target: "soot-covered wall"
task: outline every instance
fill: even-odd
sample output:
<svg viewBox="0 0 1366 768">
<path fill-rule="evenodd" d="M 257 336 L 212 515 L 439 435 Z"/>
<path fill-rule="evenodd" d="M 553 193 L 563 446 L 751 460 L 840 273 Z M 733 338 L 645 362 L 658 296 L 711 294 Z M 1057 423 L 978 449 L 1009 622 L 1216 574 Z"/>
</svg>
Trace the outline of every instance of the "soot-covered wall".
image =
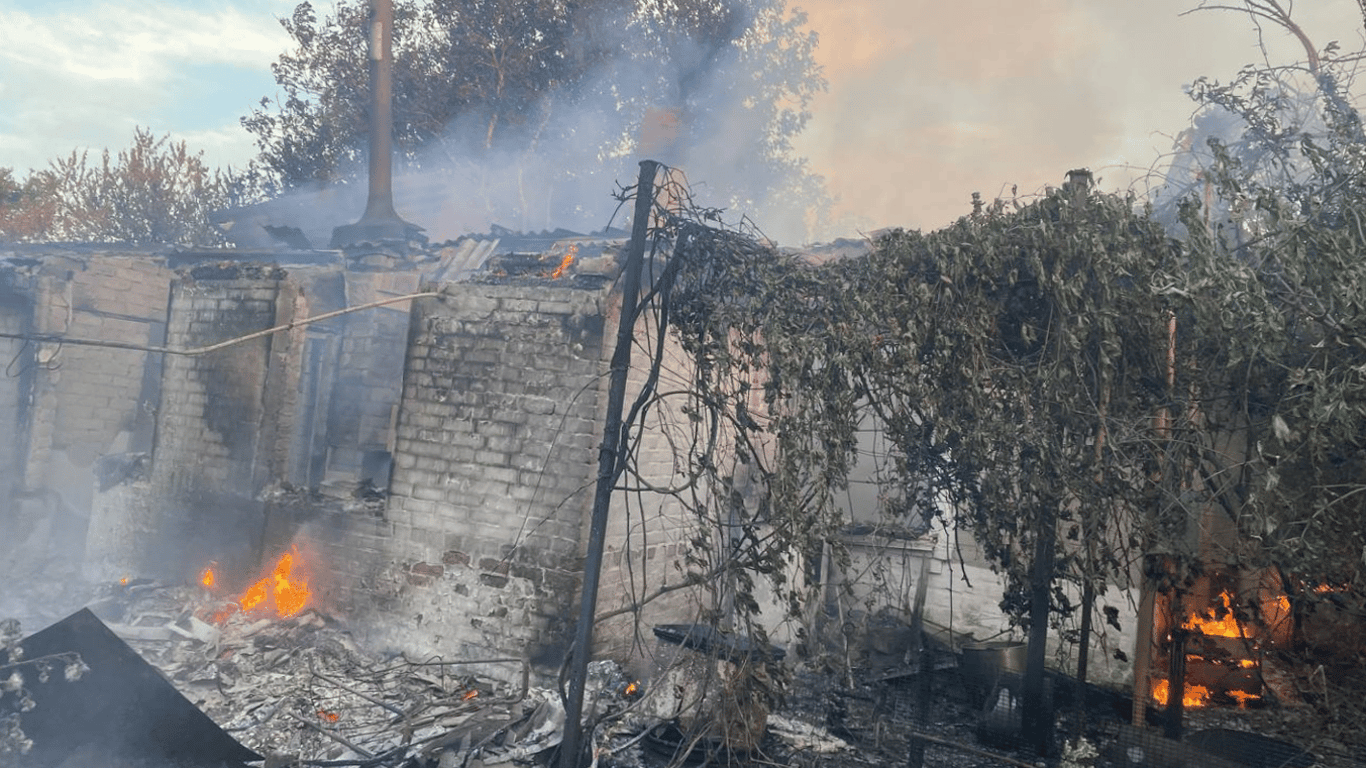
<svg viewBox="0 0 1366 768">
<path fill-rule="evenodd" d="M 531 284 L 450 283 L 442 286 L 443 298 L 415 301 L 409 335 L 388 502 L 381 512 L 355 515 L 305 528 L 310 538 L 325 543 L 325 561 L 348 572 L 331 579 L 337 608 L 353 617 L 372 642 L 459 658 L 553 655 L 563 642 L 577 590 L 582 526 L 590 505 L 596 468 L 603 357 L 604 290 L 560 286 L 538 280 Z"/>
</svg>

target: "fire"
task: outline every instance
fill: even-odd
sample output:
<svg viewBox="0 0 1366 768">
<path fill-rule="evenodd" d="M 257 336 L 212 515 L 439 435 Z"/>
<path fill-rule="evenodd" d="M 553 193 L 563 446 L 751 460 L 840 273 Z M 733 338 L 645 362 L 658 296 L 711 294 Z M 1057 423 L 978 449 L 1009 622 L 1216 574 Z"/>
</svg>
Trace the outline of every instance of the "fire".
<svg viewBox="0 0 1366 768">
<path fill-rule="evenodd" d="M 557 267 L 549 276 L 553 279 L 557 279 L 561 277 L 576 257 L 578 246 L 577 244 L 571 244 L 566 253 Z"/>
<path fill-rule="evenodd" d="M 322 709 L 318 709 L 317 712 L 318 717 L 326 722 L 333 723 L 337 722 L 340 718 L 340 714 Z"/>
<path fill-rule="evenodd" d="M 1208 688 L 1198 685 L 1186 685 L 1182 695 L 1183 705 L 1187 707 L 1197 707 L 1204 706 L 1208 703 L 1210 696 Z M 1160 705 L 1166 706 L 1170 695 L 1170 682 L 1166 679 L 1160 679 L 1154 682 L 1151 693 L 1153 699 Z"/>
<path fill-rule="evenodd" d="M 624 691 L 624 695 L 629 697 L 634 695 L 638 692 L 640 687 L 638 681 L 632 682 L 627 685 Z"/>
<path fill-rule="evenodd" d="M 1222 637 L 1239 638 L 1245 636 L 1231 608 L 1231 596 L 1229 592 L 1225 591 L 1219 595 L 1223 611 L 1209 610 L 1191 616 L 1186 623 L 1186 628 L 1194 630 L 1210 637 Z M 1216 618 L 1216 613 L 1222 613 L 1222 618 Z"/>
<path fill-rule="evenodd" d="M 283 618 L 296 614 L 306 606 L 311 594 L 306 580 L 293 578 L 294 559 L 297 555 L 297 549 L 283 554 L 277 563 L 272 574 L 260 580 L 247 589 L 238 600 L 243 611 L 249 611 L 264 604 L 273 607 L 278 615 Z"/>
<path fill-rule="evenodd" d="M 237 611 L 247 612 L 259 608 L 271 608 L 281 619 L 293 616 L 306 607 L 312 595 L 307 580 L 294 573 L 296 560 L 299 556 L 297 549 L 283 554 L 274 567 L 272 573 L 248 587 L 236 600 L 236 605 L 228 605 L 212 614 L 211 621 L 221 624 Z M 217 580 L 212 567 L 205 569 L 200 581 L 206 586 L 213 586 Z"/>
<path fill-rule="evenodd" d="M 125 576 L 126 577 L 122 577 L 119 581 L 120 585 L 126 586 L 129 582 L 129 577 Z"/>
<path fill-rule="evenodd" d="M 471 700 L 475 698 L 479 695 L 477 689 L 472 689 L 463 695 L 462 700 L 467 701 Z"/>
</svg>

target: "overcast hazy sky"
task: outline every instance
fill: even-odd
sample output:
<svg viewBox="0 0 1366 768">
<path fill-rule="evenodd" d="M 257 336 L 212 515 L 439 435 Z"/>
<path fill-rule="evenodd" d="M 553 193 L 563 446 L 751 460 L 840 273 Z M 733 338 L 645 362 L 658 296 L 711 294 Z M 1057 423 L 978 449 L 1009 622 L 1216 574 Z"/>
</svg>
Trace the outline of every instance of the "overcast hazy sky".
<svg viewBox="0 0 1366 768">
<path fill-rule="evenodd" d="M 1261 59 L 1256 32 L 1247 19 L 1221 11 L 1178 16 L 1198 0 L 790 0 L 806 11 L 822 39 L 818 54 L 831 86 L 814 104 L 815 118 L 798 145 L 840 200 L 837 213 L 852 227 L 938 227 L 965 213 L 972 190 L 991 198 L 1016 183 L 1023 194 L 1058 182 L 1069 167 L 1090 166 L 1113 188 L 1130 182 L 1126 166 L 1148 167 L 1187 123 L 1192 106 L 1181 89 L 1201 74 L 1228 80 L 1241 66 Z M 292 11 L 294 0 L 99 2 L 95 0 L 0 0 L 0 165 L 27 171 L 75 148 L 125 147 L 136 125 L 185 139 L 213 164 L 241 164 L 254 153 L 250 138 L 236 122 L 262 97 L 276 93 L 268 66 L 289 42 L 275 19 Z M 1295 15 L 1319 47 L 1334 39 L 1353 51 L 1361 45 L 1362 20 L 1356 0 L 1300 0 Z M 1286 62 L 1303 56 L 1299 45 L 1279 30 L 1267 31 L 1273 57 Z"/>
</svg>

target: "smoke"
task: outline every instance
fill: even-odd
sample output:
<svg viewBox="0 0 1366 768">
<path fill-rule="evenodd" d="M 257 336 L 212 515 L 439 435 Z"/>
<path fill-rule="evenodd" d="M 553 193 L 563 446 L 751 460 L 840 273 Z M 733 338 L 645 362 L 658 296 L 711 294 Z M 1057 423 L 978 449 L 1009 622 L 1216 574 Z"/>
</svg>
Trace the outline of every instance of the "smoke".
<svg viewBox="0 0 1366 768">
<path fill-rule="evenodd" d="M 1246 14 L 1220 11 L 1181 15 L 1199 4 L 1194 0 L 1044 0 L 1032 3 L 1001 3 L 988 0 L 948 3 L 925 0 L 803 0 L 822 42 L 817 55 L 831 88 L 812 102 L 813 120 L 795 144 L 839 199 L 831 217 L 864 229 L 887 226 L 937 228 L 970 211 L 970 192 L 979 191 L 989 200 L 1017 185 L 1022 196 L 1059 184 L 1068 168 L 1091 167 L 1107 189 L 1123 188 L 1147 173 L 1171 147 L 1173 136 L 1189 124 L 1193 106 L 1182 88 L 1201 75 L 1226 77 L 1253 61 L 1291 62 L 1304 55 L 1296 38 L 1268 26 L 1262 40 Z M 1345 50 L 1354 50 L 1362 28 L 1360 10 L 1352 3 L 1295 4 L 1294 16 L 1318 45 L 1340 38 Z"/>
<path fill-rule="evenodd" d="M 728 45 L 696 40 L 649 16 L 609 27 L 595 45 L 617 52 L 570 87 L 552 89 L 517 110 L 514 120 L 490 121 L 487 112 L 468 110 L 411 156 L 395 158 L 394 204 L 402 217 L 426 229 L 429 240 L 439 242 L 498 226 L 525 232 L 548 230 L 599 231 L 612 220 L 618 204 L 613 195 L 621 184 L 634 182 L 639 160 L 652 159 L 685 171 L 700 204 L 727 209 L 727 218 L 749 217 L 773 238 L 790 244 L 809 240 L 828 203 L 822 180 L 810 173 L 792 151 L 789 139 L 805 124 L 805 103 L 824 84 L 811 57 L 816 43 L 799 14 L 789 13 L 781 1 L 739 5 L 730 24 L 744 33 Z M 297 188 L 270 204 L 272 224 L 304 228 L 314 246 L 326 245 L 325 231 L 358 218 L 366 199 L 364 157 L 340 171 L 341 180 L 326 187 Z"/>
</svg>

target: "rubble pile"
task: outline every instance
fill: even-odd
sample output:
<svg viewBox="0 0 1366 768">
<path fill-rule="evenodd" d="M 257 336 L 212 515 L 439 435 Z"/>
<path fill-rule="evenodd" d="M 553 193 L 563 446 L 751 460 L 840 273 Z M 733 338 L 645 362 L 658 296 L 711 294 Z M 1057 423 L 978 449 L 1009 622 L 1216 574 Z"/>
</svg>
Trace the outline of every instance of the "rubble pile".
<svg viewBox="0 0 1366 768">
<path fill-rule="evenodd" d="M 211 622 L 215 608 L 198 589 L 145 582 L 116 586 L 92 607 L 120 637 L 166 675 L 181 693 L 244 745 L 266 757 L 268 764 L 288 764 L 296 760 L 364 764 L 445 765 L 443 753 L 478 754 L 487 765 L 529 757 L 553 748 L 559 741 L 564 713 L 555 694 L 529 686 L 529 667 L 523 666 L 521 685 L 498 682 L 460 671 L 469 664 L 460 660 L 385 658 L 362 651 L 337 624 L 310 607 L 284 620 L 241 611 Z"/>
</svg>

